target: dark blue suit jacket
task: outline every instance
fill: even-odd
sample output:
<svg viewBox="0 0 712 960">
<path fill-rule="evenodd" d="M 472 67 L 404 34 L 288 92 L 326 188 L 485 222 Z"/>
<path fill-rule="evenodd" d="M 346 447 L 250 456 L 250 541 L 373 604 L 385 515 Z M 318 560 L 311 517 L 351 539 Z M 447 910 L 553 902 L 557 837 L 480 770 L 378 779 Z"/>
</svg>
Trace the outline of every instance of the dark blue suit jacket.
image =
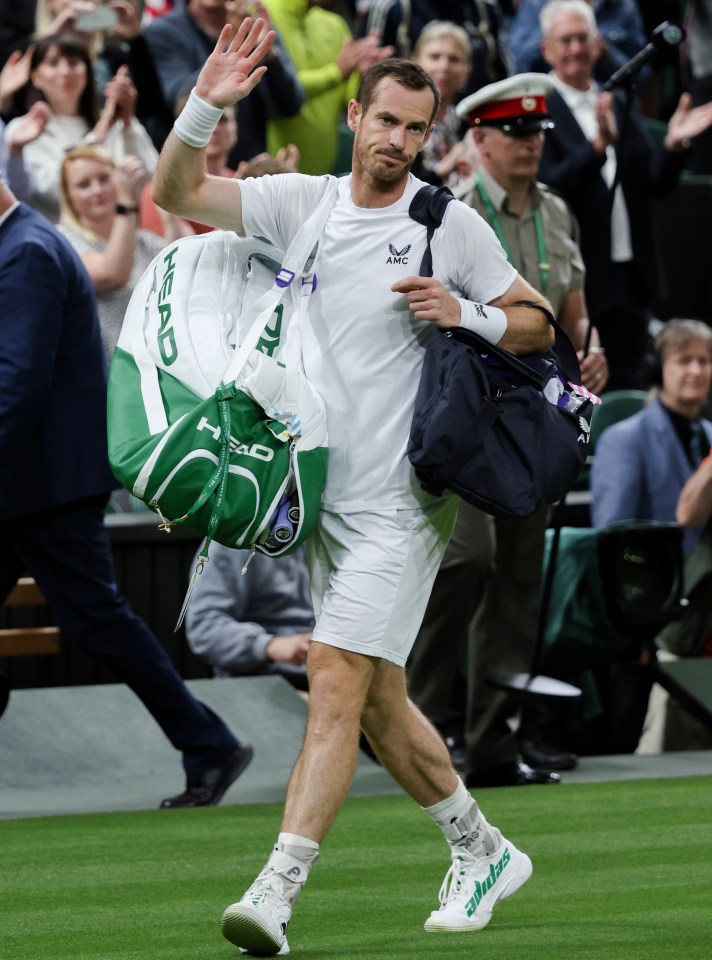
<svg viewBox="0 0 712 960">
<path fill-rule="evenodd" d="M 93 286 L 76 252 L 46 219 L 21 203 L 0 226 L 0 523 L 86 497 L 109 492 L 118 486 L 108 466 L 106 430 L 106 374 Z"/>
<path fill-rule="evenodd" d="M 560 192 L 571 206 L 580 226 L 580 245 L 587 273 L 585 292 L 593 323 L 600 311 L 609 307 L 606 296 L 609 285 L 607 276 L 610 263 L 610 193 L 601 173 L 604 160 L 597 155 L 562 96 L 555 90 L 547 99 L 549 113 L 556 126 L 547 132 L 538 178 Z M 666 150 L 653 148 L 646 134 L 638 111 L 632 109 L 621 163 L 621 183 L 630 221 L 634 264 L 649 303 L 656 291 L 662 293 L 662 271 L 655 242 L 650 197 L 664 195 L 673 189 L 685 161 L 685 153 L 674 154 Z M 615 99 L 615 111 L 620 131 L 623 105 L 621 99 Z"/>
</svg>

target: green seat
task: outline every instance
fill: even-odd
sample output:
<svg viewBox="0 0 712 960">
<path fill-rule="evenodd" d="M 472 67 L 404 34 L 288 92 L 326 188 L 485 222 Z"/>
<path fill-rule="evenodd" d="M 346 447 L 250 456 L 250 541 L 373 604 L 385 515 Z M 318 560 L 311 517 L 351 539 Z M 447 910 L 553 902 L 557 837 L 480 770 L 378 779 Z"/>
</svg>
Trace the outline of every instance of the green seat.
<svg viewBox="0 0 712 960">
<path fill-rule="evenodd" d="M 622 389 L 603 393 L 600 404 L 594 408 L 591 424 L 590 447 L 590 453 L 595 455 L 595 446 L 602 433 L 612 424 L 628 418 L 641 410 L 645 405 L 647 394 L 644 390 L 630 389 Z"/>
<path fill-rule="evenodd" d="M 592 415 L 588 458 L 578 477 L 574 486 L 575 490 L 588 490 L 590 467 L 594 456 L 597 442 L 604 430 L 613 424 L 629 417 L 638 412 L 645 406 L 647 395 L 646 391 L 634 389 L 622 389 L 603 393 L 601 397 L 601 404 L 594 407 Z"/>
</svg>

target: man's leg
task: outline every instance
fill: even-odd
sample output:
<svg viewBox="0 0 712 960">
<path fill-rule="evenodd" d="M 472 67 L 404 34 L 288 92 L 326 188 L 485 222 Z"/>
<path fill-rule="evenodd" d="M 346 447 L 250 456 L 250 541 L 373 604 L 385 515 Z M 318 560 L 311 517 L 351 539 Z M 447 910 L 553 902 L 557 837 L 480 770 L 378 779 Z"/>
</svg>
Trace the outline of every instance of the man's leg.
<svg viewBox="0 0 712 960">
<path fill-rule="evenodd" d="M 477 787 L 555 783 L 559 778 L 548 771 L 533 769 L 521 761 L 518 741 L 509 722 L 518 715 L 521 704 L 515 695 L 492 687 L 488 681 L 490 676 L 530 671 L 537 632 L 543 551 L 548 511 L 544 507 L 526 518 L 496 518 L 496 569 L 471 626 L 468 647 L 468 692 L 465 731 L 465 779 L 469 786 Z"/>
<path fill-rule="evenodd" d="M 289 782 L 282 825 L 283 831 L 307 837 L 319 843 L 323 840 L 344 801 L 353 779 L 358 759 L 358 743 L 363 706 L 379 660 L 315 642 L 310 647 L 308 658 L 309 700 L 307 724 L 304 743 Z"/>
<path fill-rule="evenodd" d="M 407 696 L 404 670 L 384 661 L 379 661 L 369 688 L 361 721 L 364 731 L 380 762 L 411 797 L 423 807 L 429 807 L 451 795 L 457 786 L 458 777 L 452 765 L 446 745 L 436 729 Z"/>
<path fill-rule="evenodd" d="M 315 641 L 310 646 L 307 663 L 309 686 L 308 716 L 304 743 L 289 783 L 281 832 L 266 866 L 241 899 L 224 910 L 222 923 L 223 936 L 238 947 L 262 955 L 288 953 L 286 931 L 294 904 L 318 855 L 319 847 L 343 803 L 352 781 L 358 759 L 360 723 L 364 704 L 378 661 L 374 658 L 343 650 Z"/>
<path fill-rule="evenodd" d="M 118 680 L 129 686 L 149 711 L 174 747 L 182 753 L 184 767 L 189 779 L 198 780 L 209 772 L 225 769 L 228 782 L 247 751 L 247 761 L 251 756 L 251 748 L 243 748 L 221 719 L 191 694 L 164 648 L 142 620 L 135 615 L 116 587 L 109 541 L 103 521 L 102 500 L 95 497 L 3 525 L 3 536 L 38 583 L 66 640 L 78 644 L 116 674 Z M 211 784 L 213 798 L 223 785 Z"/>
<path fill-rule="evenodd" d="M 440 828 L 450 847 L 451 866 L 441 887 L 439 909 L 432 912 L 424 925 L 427 932 L 477 931 L 486 926 L 497 902 L 513 894 L 529 877 L 532 869 L 530 859 L 489 824 L 453 768 L 446 746 L 435 729 L 407 697 L 403 670 L 381 660 L 370 686 L 362 720 L 364 729 L 379 759 L 403 788 L 413 797 Z"/>
<path fill-rule="evenodd" d="M 352 780 L 357 760 L 359 724 L 362 726 L 379 759 L 401 786 L 421 805 L 441 829 L 452 850 L 451 880 L 443 884 L 440 909 L 432 914 L 425 926 L 428 931 L 481 930 L 489 921 L 495 903 L 516 891 L 531 874 L 531 861 L 489 825 L 454 770 L 446 747 L 438 732 L 407 697 L 403 668 L 316 643 L 310 653 L 310 702 L 305 743 L 290 782 L 282 830 L 268 864 L 241 901 L 228 907 L 223 916 L 223 934 L 234 944 L 257 953 L 288 953 L 285 933 L 293 905 L 318 854 L 319 846 L 342 804 Z"/>
</svg>

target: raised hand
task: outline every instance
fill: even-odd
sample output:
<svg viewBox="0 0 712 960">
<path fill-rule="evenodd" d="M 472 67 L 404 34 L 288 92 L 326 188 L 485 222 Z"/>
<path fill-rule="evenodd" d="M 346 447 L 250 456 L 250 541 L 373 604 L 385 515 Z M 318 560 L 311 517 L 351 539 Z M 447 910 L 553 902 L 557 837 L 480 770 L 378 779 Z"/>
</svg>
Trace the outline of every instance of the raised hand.
<svg viewBox="0 0 712 960">
<path fill-rule="evenodd" d="M 599 128 L 599 135 L 593 142 L 594 149 L 603 154 L 607 147 L 614 144 L 618 138 L 618 134 L 617 125 L 613 108 L 613 95 L 609 92 L 599 94 L 596 103 L 596 118 Z"/>
<path fill-rule="evenodd" d="M 49 35 L 62 32 L 75 30 L 75 23 L 78 17 L 85 13 L 93 12 L 97 6 L 96 0 L 73 0 L 73 2 L 67 4 L 62 7 L 49 25 L 44 35 Z"/>
<path fill-rule="evenodd" d="M 676 109 L 670 118 L 665 141 L 665 148 L 674 151 L 679 150 L 685 145 L 685 141 L 690 140 L 697 136 L 712 126 L 712 102 L 701 105 L 697 107 L 692 107 L 692 99 L 690 93 L 682 93 Z"/>
<path fill-rule="evenodd" d="M 41 136 L 52 114 L 49 105 L 43 101 L 38 101 L 31 107 L 29 111 L 14 124 L 10 134 L 6 134 L 6 145 L 10 155 L 15 155 L 21 152 L 26 145 Z"/>
<path fill-rule="evenodd" d="M 126 155 L 117 163 L 114 173 L 114 180 L 116 187 L 118 203 L 130 206 L 138 205 L 142 189 L 149 178 L 145 165 L 139 158 L 133 155 Z"/>
<path fill-rule="evenodd" d="M 395 49 L 391 46 L 381 47 L 377 31 L 372 31 L 368 36 L 358 39 L 346 40 L 335 62 L 345 80 L 354 71 L 363 72 L 371 65 L 393 55 Z"/>
<path fill-rule="evenodd" d="M 106 100 L 114 103 L 114 122 L 122 120 L 125 128 L 129 128 L 135 115 L 137 98 L 137 92 L 129 73 L 128 66 L 120 66 L 115 75 L 106 86 L 104 91 Z"/>
<path fill-rule="evenodd" d="M 12 52 L 0 71 L 0 112 L 9 112 L 14 94 L 23 87 L 29 79 L 30 73 L 30 61 L 35 47 L 32 43 L 24 53 L 19 50 Z"/>
<path fill-rule="evenodd" d="M 135 39 L 141 32 L 141 16 L 137 3 L 133 0 L 109 0 L 108 6 L 116 11 L 118 19 L 116 26 L 106 31 L 106 37 L 127 40 Z"/>
<path fill-rule="evenodd" d="M 298 171 L 300 159 L 300 152 L 298 148 L 295 144 L 291 143 L 277 150 L 275 155 L 276 159 L 284 163 L 294 171 Z"/>
<path fill-rule="evenodd" d="M 231 42 L 232 26 L 228 24 L 224 27 L 214 49 L 197 78 L 195 89 L 197 95 L 215 107 L 223 108 L 244 99 L 252 91 L 266 71 L 267 67 L 259 65 L 271 47 L 276 33 L 271 29 L 262 37 L 264 22 L 261 18 L 254 20 L 247 16 L 240 24 Z"/>
</svg>

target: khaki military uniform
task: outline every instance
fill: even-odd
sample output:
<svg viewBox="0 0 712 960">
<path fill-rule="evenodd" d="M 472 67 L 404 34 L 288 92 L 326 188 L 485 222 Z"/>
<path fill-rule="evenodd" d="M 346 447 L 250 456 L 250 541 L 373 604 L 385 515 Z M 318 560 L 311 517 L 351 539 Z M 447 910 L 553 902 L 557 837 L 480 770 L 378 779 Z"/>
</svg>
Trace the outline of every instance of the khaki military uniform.
<svg viewBox="0 0 712 960">
<path fill-rule="evenodd" d="M 460 506 L 455 530 L 445 555 L 408 665 L 409 695 L 439 729 L 449 734 L 458 708 L 453 708 L 453 693 L 466 650 L 465 771 L 470 776 L 519 758 L 517 740 L 510 724 L 519 707 L 516 697 L 488 686 L 487 677 L 501 673 L 530 671 L 537 629 L 544 535 L 548 518 L 546 508 L 525 519 L 494 518 L 463 502 Z M 534 182 L 521 216 L 509 212 L 506 191 L 482 168 L 481 177 L 498 218 L 514 265 L 524 278 L 543 293 L 533 211 L 540 210 L 549 271 L 546 293 L 557 316 L 567 292 L 583 289 L 584 266 L 576 240 L 577 226 L 565 200 L 545 186 Z M 459 186 L 457 196 L 489 220 L 473 178 Z"/>
</svg>

